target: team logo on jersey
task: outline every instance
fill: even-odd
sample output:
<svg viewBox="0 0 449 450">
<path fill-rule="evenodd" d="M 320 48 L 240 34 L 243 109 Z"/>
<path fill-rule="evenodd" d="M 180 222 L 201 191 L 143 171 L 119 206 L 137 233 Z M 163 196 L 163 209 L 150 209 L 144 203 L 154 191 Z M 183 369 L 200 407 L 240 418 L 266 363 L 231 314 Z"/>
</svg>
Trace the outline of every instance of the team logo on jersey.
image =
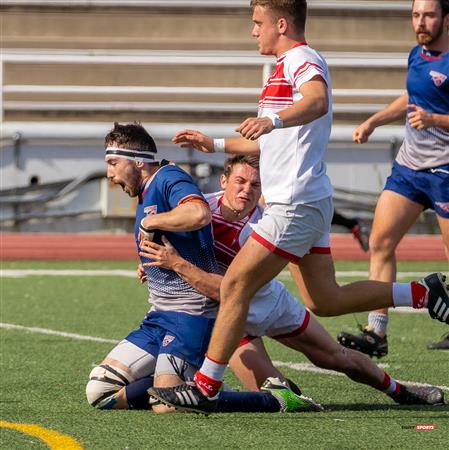
<svg viewBox="0 0 449 450">
<path fill-rule="evenodd" d="M 444 203 L 442 202 L 435 202 L 435 206 L 436 206 L 442 210 L 448 213 L 449 213 L 449 202 Z"/>
<path fill-rule="evenodd" d="M 144 213 L 148 215 L 156 215 L 157 213 L 157 205 L 151 205 L 144 208 Z"/>
<path fill-rule="evenodd" d="M 429 72 L 430 76 L 431 76 L 434 83 L 438 88 L 440 86 L 446 81 L 447 77 L 447 76 L 439 72 L 433 70 Z"/>
<path fill-rule="evenodd" d="M 166 335 L 163 340 L 162 345 L 164 347 L 168 346 L 175 338 L 175 337 L 170 335 Z"/>
</svg>

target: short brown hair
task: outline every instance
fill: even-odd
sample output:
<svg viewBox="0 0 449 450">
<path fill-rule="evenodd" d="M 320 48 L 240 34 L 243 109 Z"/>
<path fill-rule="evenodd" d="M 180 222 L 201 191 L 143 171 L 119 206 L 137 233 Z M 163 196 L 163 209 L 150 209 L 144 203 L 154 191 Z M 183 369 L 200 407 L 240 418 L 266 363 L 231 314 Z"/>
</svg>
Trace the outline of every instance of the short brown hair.
<svg viewBox="0 0 449 450">
<path fill-rule="evenodd" d="M 234 167 L 239 164 L 246 164 L 252 167 L 257 170 L 259 170 L 259 155 L 248 154 L 246 155 L 236 155 L 225 160 L 224 167 L 224 174 L 226 178 L 231 174 Z"/>
<path fill-rule="evenodd" d="M 304 31 L 306 22 L 307 12 L 307 0 L 251 0 L 251 7 L 253 10 L 256 6 L 260 6 L 269 9 L 279 18 L 284 16 L 288 16 L 292 19 L 295 26 L 298 31 Z"/>
<path fill-rule="evenodd" d="M 442 15 L 443 17 L 449 14 L 449 0 L 437 0 L 439 3 L 442 13 Z M 412 1 L 413 4 L 415 0 Z"/>
<path fill-rule="evenodd" d="M 115 144 L 125 149 L 145 151 L 155 153 L 157 153 L 156 145 L 153 139 L 141 124 L 138 122 L 127 124 L 120 124 L 115 121 L 114 128 L 105 136 L 105 147 Z"/>
</svg>

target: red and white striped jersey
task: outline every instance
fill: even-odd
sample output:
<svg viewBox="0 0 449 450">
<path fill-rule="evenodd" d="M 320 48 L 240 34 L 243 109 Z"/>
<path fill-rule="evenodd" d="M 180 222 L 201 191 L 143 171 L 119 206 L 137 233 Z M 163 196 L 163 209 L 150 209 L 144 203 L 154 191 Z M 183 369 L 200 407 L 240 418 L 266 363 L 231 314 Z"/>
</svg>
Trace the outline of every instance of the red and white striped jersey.
<svg viewBox="0 0 449 450">
<path fill-rule="evenodd" d="M 234 258 L 251 233 L 251 224 L 257 223 L 263 215 L 263 208 L 258 204 L 253 211 L 244 218 L 238 221 L 230 222 L 225 220 L 222 215 L 220 209 L 223 196 L 223 191 L 204 195 L 209 204 L 212 214 L 212 227 L 214 239 L 214 249 L 220 272 L 224 274 Z"/>
<path fill-rule="evenodd" d="M 291 295 L 286 287 L 277 280 L 272 280 L 259 289 L 251 301 L 248 313 L 245 332 L 252 336 L 262 336 L 270 333 L 279 334 L 300 328 L 306 315 L 305 308 Z M 224 273 L 240 249 L 244 244 L 252 232 L 252 225 L 258 222 L 263 214 L 263 208 L 259 204 L 241 221 L 229 222 L 224 219 L 220 210 L 224 191 L 214 193 L 204 195 L 209 204 L 212 214 L 212 226 L 214 238 L 214 249 L 219 268 Z"/>
<path fill-rule="evenodd" d="M 276 67 L 262 91 L 258 107 L 258 116 L 262 117 L 270 113 L 276 113 L 289 107 L 303 99 L 299 88 L 318 74 L 325 80 L 328 89 L 329 109 L 328 113 L 310 123 L 304 125 L 275 130 L 258 138 L 261 152 L 260 169 L 263 195 L 267 203 L 298 204 L 313 202 L 332 195 L 331 183 L 326 174 L 326 167 L 323 161 L 330 135 L 332 118 L 332 90 L 330 77 L 327 65 L 323 57 L 305 43 L 298 43 L 297 45 L 280 56 L 276 63 Z"/>
</svg>

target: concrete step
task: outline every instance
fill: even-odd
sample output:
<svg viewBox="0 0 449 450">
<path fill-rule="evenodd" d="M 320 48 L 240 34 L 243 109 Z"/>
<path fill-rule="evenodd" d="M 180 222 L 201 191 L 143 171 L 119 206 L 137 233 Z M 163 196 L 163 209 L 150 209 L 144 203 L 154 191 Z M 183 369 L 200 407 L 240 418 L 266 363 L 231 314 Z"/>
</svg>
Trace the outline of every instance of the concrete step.
<svg viewBox="0 0 449 450">
<path fill-rule="evenodd" d="M 131 2 L 116 3 L 111 6 L 102 6 L 97 2 L 26 2 L 12 2 L 4 1 L 1 6 L 2 18 L 2 43 L 3 47 L 63 48 L 144 49 L 249 50 L 256 49 L 256 43 L 250 35 L 252 24 L 247 1 L 232 7 L 223 7 L 224 2 L 204 2 L 202 7 L 177 6 L 175 1 L 171 7 L 169 2 L 153 2 L 153 6 L 137 6 Z M 311 45 L 321 50 L 384 51 L 407 51 L 414 41 L 410 20 L 409 2 L 359 2 L 315 1 L 309 3 L 309 14 L 307 37 Z"/>
</svg>

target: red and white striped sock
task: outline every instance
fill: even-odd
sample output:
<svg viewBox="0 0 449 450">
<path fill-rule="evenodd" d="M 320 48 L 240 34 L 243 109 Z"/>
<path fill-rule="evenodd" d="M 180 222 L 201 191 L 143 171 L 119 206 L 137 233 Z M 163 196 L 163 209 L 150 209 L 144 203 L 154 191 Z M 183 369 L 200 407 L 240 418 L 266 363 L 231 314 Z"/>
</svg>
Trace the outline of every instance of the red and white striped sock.
<svg viewBox="0 0 449 450">
<path fill-rule="evenodd" d="M 393 297 L 393 304 L 395 307 L 402 306 L 411 306 L 416 309 L 423 308 L 427 306 L 428 296 L 428 289 L 422 284 L 416 281 L 409 283 L 393 283 L 392 295 Z"/>
<path fill-rule="evenodd" d="M 411 283 L 412 300 L 413 302 L 413 308 L 420 309 L 426 307 L 428 302 L 428 288 L 422 284 L 413 280 Z"/>
<path fill-rule="evenodd" d="M 218 394 L 222 384 L 222 381 L 226 367 L 227 367 L 227 363 L 212 359 L 207 354 L 200 370 L 196 372 L 194 380 L 196 384 L 200 390 L 203 394 L 209 397 L 213 397 Z"/>
<path fill-rule="evenodd" d="M 381 390 L 391 397 L 394 397 L 400 393 L 401 387 L 400 383 L 395 380 L 395 379 L 391 377 L 385 372 L 384 375 L 384 379 L 382 383 Z"/>
</svg>

